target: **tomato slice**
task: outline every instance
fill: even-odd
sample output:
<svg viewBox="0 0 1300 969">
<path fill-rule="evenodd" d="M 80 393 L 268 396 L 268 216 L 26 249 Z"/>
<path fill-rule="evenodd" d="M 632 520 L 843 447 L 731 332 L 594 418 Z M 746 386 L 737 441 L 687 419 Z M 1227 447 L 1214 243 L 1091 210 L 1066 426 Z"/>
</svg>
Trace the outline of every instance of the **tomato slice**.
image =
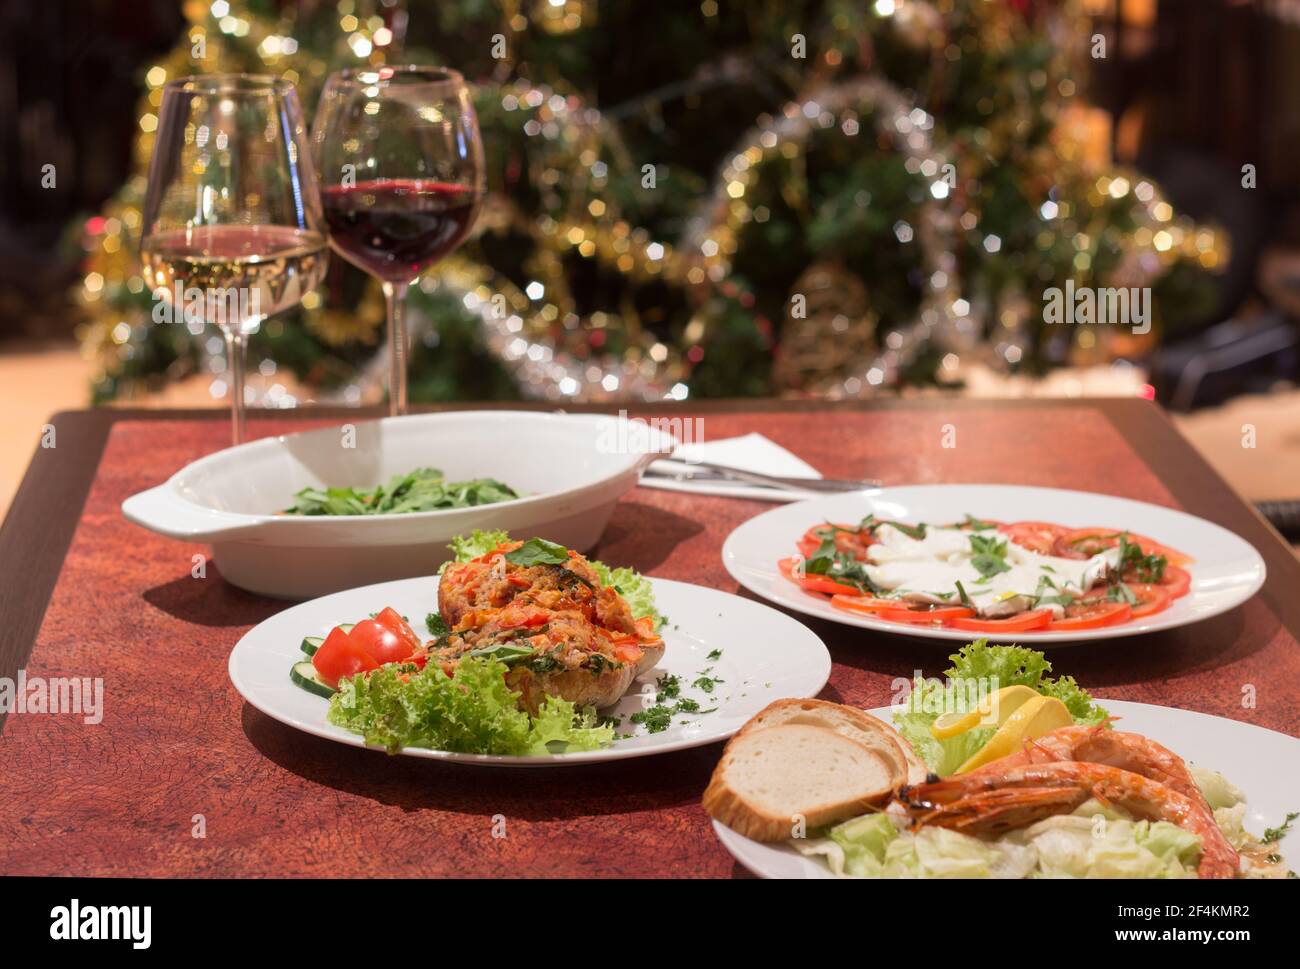
<svg viewBox="0 0 1300 969">
<path fill-rule="evenodd" d="M 374 619 L 366 619 L 356 624 L 349 635 L 350 641 L 370 656 L 380 665 L 405 659 L 413 653 L 415 648 L 409 641 Z"/>
<path fill-rule="evenodd" d="M 1067 530 L 1056 540 L 1053 553 L 1060 557 L 1079 559 L 1086 559 L 1104 550 L 1118 545 L 1122 536 L 1126 538 L 1129 544 L 1138 546 L 1143 555 L 1163 555 L 1170 564 L 1177 566 L 1185 565 L 1192 561 L 1189 557 L 1138 533 L 1114 528 L 1089 527 L 1080 529 Z"/>
<path fill-rule="evenodd" d="M 1055 547 L 1056 541 L 1070 530 L 1062 526 L 1046 522 L 1032 521 L 1022 521 L 1000 526 L 998 530 L 1014 543 L 1039 554 L 1050 555 Z"/>
<path fill-rule="evenodd" d="M 953 628 L 977 632 L 1010 632 L 1036 630 L 1047 627 L 1052 618 L 1052 610 L 1044 608 L 1024 612 L 1004 618 L 985 618 L 975 616 L 955 619 L 951 623 Z"/>
<path fill-rule="evenodd" d="M 857 530 L 855 526 L 823 524 L 810 527 L 796 544 L 798 549 L 805 558 L 811 557 L 821 546 L 823 539 L 818 533 L 834 528 L 833 539 L 837 551 L 846 553 L 862 562 L 866 557 L 866 547 L 876 541 L 870 533 Z"/>
<path fill-rule="evenodd" d="M 407 621 L 392 607 L 387 607 L 375 616 L 375 621 L 411 644 L 414 649 L 422 645 L 422 641 Z"/>
<path fill-rule="evenodd" d="M 1072 631 L 1103 627 L 1127 621 L 1132 615 L 1132 608 L 1126 603 L 1100 600 L 1078 602 L 1065 608 L 1065 618 L 1051 621 L 1046 628 L 1049 631 Z"/>
<path fill-rule="evenodd" d="M 845 610 L 866 613 L 877 613 L 883 610 L 894 610 L 899 609 L 899 600 L 879 598 L 860 594 L 849 595 L 845 594 L 837 594 L 832 596 L 831 601 L 832 605 Z"/>
<path fill-rule="evenodd" d="M 861 595 L 861 591 L 855 586 L 838 582 L 827 576 L 806 573 L 800 577 L 795 571 L 795 557 L 778 560 L 778 567 L 782 575 L 809 591 L 833 595 L 840 594 L 852 596 Z"/>
<path fill-rule="evenodd" d="M 335 627 L 312 657 L 313 666 L 323 681 L 332 687 L 337 687 L 339 680 L 344 677 L 375 669 L 380 665 L 377 661 L 351 639 L 350 635 L 339 627 Z"/>
<path fill-rule="evenodd" d="M 1171 600 L 1182 597 L 1190 591 L 1191 577 L 1188 571 L 1171 564 L 1166 566 L 1163 576 L 1159 585 Z"/>
<path fill-rule="evenodd" d="M 1125 583 L 1126 587 L 1137 601 L 1131 607 L 1131 618 L 1138 618 L 1155 614 L 1169 607 L 1173 598 L 1164 586 L 1157 584 L 1135 583 Z"/>
<path fill-rule="evenodd" d="M 878 612 L 879 617 L 886 620 L 913 624 L 925 624 L 929 623 L 947 625 L 955 621 L 973 616 L 974 610 L 963 606 L 942 606 L 924 609 L 899 608 L 895 602 L 894 608 L 883 609 Z"/>
</svg>

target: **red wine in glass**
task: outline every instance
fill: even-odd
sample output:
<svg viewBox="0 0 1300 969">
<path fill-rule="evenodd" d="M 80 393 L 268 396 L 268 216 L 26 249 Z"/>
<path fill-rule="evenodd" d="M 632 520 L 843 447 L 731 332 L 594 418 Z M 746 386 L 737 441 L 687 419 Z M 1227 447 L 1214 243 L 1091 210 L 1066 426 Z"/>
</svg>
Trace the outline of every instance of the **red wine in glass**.
<svg viewBox="0 0 1300 969">
<path fill-rule="evenodd" d="M 343 70 L 331 75 L 322 92 L 313 130 L 315 157 L 322 181 L 323 208 L 332 248 L 345 259 L 379 279 L 386 297 L 389 358 L 389 407 L 391 415 L 405 414 L 407 334 L 403 311 L 407 292 L 423 271 L 455 249 L 467 237 L 486 189 L 481 138 L 468 86 L 458 72 L 440 67 L 386 66 Z"/>
<path fill-rule="evenodd" d="M 390 282 L 409 282 L 457 247 L 472 227 L 478 195 L 466 186 L 419 180 L 394 180 L 327 186 L 321 195 L 325 218 L 337 250 L 363 270 Z"/>
</svg>

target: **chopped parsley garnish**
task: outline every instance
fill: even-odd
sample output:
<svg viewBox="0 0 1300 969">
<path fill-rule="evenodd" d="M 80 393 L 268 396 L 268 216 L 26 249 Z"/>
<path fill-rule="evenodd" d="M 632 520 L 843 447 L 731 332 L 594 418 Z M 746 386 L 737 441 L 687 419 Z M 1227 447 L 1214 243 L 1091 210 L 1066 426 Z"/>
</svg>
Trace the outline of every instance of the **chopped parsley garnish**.
<svg viewBox="0 0 1300 969">
<path fill-rule="evenodd" d="M 710 677 L 706 675 L 702 675 L 691 684 L 696 688 L 701 690 L 706 693 L 711 694 L 716 691 L 716 685 L 725 681 Z"/>
<path fill-rule="evenodd" d="M 1300 812 L 1288 812 L 1282 824 L 1275 828 L 1270 828 L 1266 829 L 1261 839 L 1262 843 L 1268 844 L 1280 841 L 1288 832 L 1294 821 L 1300 817 Z"/>
<path fill-rule="evenodd" d="M 429 631 L 434 637 L 439 638 L 448 635 L 450 630 L 446 622 L 438 612 L 428 613 L 426 620 L 426 625 Z"/>
<path fill-rule="evenodd" d="M 672 708 L 659 704 L 630 715 L 630 720 L 634 723 L 642 725 L 651 733 L 657 733 L 666 730 L 671 724 L 671 720 L 674 712 Z"/>
<path fill-rule="evenodd" d="M 711 661 L 715 661 L 721 658 L 722 653 L 722 649 L 714 649 L 708 653 L 706 658 Z"/>
<path fill-rule="evenodd" d="M 656 699 L 658 703 L 668 699 L 674 699 L 680 696 L 681 689 L 680 678 L 674 674 L 664 674 L 657 679 L 656 684 L 657 694 Z"/>
</svg>

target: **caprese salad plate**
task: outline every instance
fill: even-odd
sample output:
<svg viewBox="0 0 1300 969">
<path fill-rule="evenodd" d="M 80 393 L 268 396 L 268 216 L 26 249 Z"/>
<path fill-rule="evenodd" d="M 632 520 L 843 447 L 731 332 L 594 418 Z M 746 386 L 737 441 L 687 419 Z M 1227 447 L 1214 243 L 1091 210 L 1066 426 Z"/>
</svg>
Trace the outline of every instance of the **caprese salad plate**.
<svg viewBox="0 0 1300 969">
<path fill-rule="evenodd" d="M 235 689 L 256 709 L 289 726 L 339 743 L 443 761 L 498 766 L 564 766 L 639 757 L 707 744 L 727 738 L 776 696 L 812 697 L 824 687 L 832 664 L 821 640 L 800 623 L 765 605 L 712 589 L 610 569 L 550 542 L 510 540 L 502 533 L 475 533 L 444 575 L 393 581 L 340 592 L 294 606 L 260 623 L 238 642 L 228 661 Z"/>
<path fill-rule="evenodd" d="M 978 635 L 995 641 L 1076 642 L 1140 634 L 1199 622 L 1240 605 L 1257 592 L 1265 579 L 1265 564 L 1255 548 L 1225 528 L 1179 511 L 1107 495 L 1055 489 L 999 485 L 919 485 L 827 497 L 783 506 L 751 519 L 733 531 L 722 548 L 725 567 L 742 586 L 774 603 L 817 617 L 874 630 L 932 639 L 965 640 Z"/>
</svg>

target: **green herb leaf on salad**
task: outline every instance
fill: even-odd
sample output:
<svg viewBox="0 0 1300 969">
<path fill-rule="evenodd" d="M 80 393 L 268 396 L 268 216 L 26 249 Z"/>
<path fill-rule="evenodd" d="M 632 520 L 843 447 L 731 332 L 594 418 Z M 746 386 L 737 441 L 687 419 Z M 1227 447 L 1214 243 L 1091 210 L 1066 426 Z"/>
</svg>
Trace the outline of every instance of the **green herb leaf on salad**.
<svg viewBox="0 0 1300 969">
<path fill-rule="evenodd" d="M 1006 562 L 1007 546 L 1006 541 L 971 533 L 969 540 L 972 553 L 971 564 L 981 575 L 982 580 L 986 580 L 997 574 L 1008 571 L 1012 567 Z"/>
<path fill-rule="evenodd" d="M 506 553 L 504 557 L 510 563 L 526 567 L 546 564 L 551 565 L 562 565 L 569 560 L 569 550 L 563 546 L 538 538 L 532 538 L 524 542 L 521 546 Z"/>
</svg>

